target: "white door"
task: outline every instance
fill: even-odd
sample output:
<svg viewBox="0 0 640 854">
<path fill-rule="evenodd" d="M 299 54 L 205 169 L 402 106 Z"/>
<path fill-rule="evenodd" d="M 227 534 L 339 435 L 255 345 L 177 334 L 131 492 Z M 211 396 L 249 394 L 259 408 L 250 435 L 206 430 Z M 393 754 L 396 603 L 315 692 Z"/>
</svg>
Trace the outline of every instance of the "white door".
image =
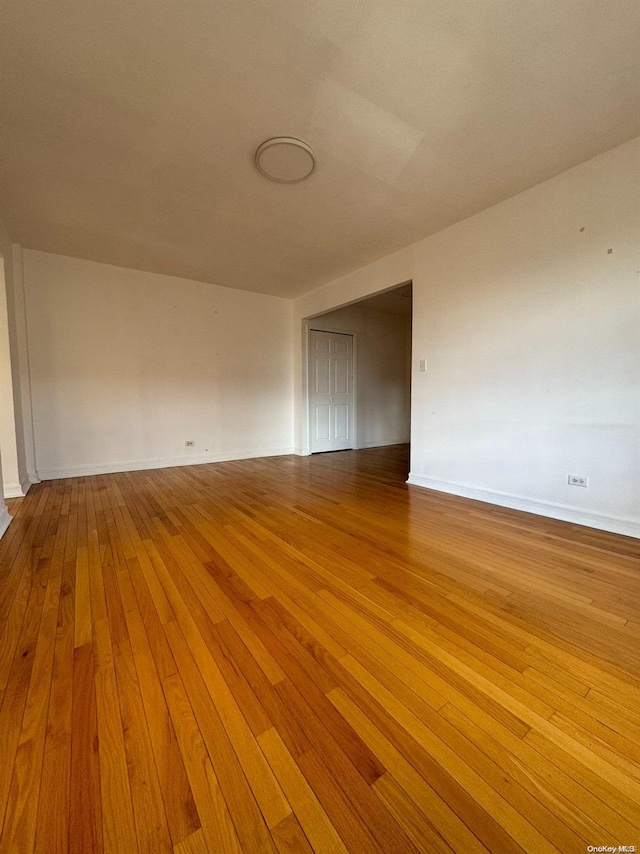
<svg viewBox="0 0 640 854">
<path fill-rule="evenodd" d="M 353 394 L 353 335 L 311 330 L 310 337 L 309 379 L 311 431 L 310 444 L 310 452 L 333 451 L 353 448 L 354 399 Z"/>
</svg>

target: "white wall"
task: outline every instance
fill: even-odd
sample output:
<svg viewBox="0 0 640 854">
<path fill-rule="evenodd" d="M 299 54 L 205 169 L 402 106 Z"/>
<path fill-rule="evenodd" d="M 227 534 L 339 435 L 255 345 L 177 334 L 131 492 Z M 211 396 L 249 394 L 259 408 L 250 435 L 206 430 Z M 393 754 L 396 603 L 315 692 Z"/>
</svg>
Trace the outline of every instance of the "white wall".
<svg viewBox="0 0 640 854">
<path fill-rule="evenodd" d="M 15 497 L 22 494 L 19 477 L 12 375 L 4 268 L 4 259 L 0 254 L 0 447 L 2 454 L 2 470 L 3 492 L 5 497 Z"/>
<path fill-rule="evenodd" d="M 9 321 L 9 335 L 12 358 L 13 389 L 19 476 L 22 493 L 26 494 L 30 486 L 39 481 L 36 471 L 29 360 L 23 275 L 23 260 L 22 247 L 14 242 L 11 247 L 11 262 L 7 267 L 7 305 Z"/>
<path fill-rule="evenodd" d="M 0 220 L 0 538 L 4 534 L 11 520 L 4 498 L 12 492 L 13 480 L 17 481 L 18 472 L 12 380 L 6 295 L 6 282 L 4 256 L 10 248 L 10 242 L 4 224 Z M 4 456 L 4 467 L 2 464 Z"/>
<path fill-rule="evenodd" d="M 24 270 L 36 448 L 38 473 L 43 479 L 81 474 L 268 455 L 291 452 L 293 437 L 291 304 L 288 300 L 43 253 L 24 250 Z M 186 439 L 196 442 L 193 450 L 184 448 Z"/>
<path fill-rule="evenodd" d="M 0 430 L 5 438 L 4 447 L 5 495 L 16 497 L 26 494 L 31 484 L 39 481 L 35 472 L 35 454 L 32 417 L 28 351 L 22 268 L 22 251 L 20 246 L 12 242 L 4 225 L 0 219 L 0 252 L 4 265 L 6 319 L 8 323 L 8 341 L 9 351 L 5 351 L 2 364 L 5 371 L 5 395 L 0 424 Z M 10 350 L 10 365 L 7 360 Z M 7 366 L 11 375 L 11 380 L 7 371 Z"/>
<path fill-rule="evenodd" d="M 15 478 L 17 478 L 17 453 L 15 449 L 15 437 L 9 345 L 5 290 L 4 263 L 0 255 L 0 538 L 4 533 L 10 521 L 10 517 L 5 502 L 5 483 L 12 475 L 11 468 L 13 463 L 15 467 Z M 5 466 L 1 464 L 6 457 Z"/>
<path fill-rule="evenodd" d="M 6 506 L 3 493 L 2 464 L 1 457 L 2 449 L 0 446 L 0 537 L 1 539 L 11 521 L 11 517 Z"/>
<path fill-rule="evenodd" d="M 354 305 L 314 318 L 309 325 L 314 328 L 356 333 L 357 339 L 356 367 L 357 377 L 357 426 L 356 443 L 358 448 L 364 448 L 408 442 L 410 434 L 410 378 L 407 374 L 407 351 L 410 347 L 410 319 L 401 315 L 370 309 L 360 305 Z"/>
<path fill-rule="evenodd" d="M 640 139 L 636 139 L 401 251 L 296 300 L 293 327 L 299 329 L 304 318 L 409 279 L 413 280 L 413 348 L 412 453 L 410 482 L 640 537 Z M 295 377 L 298 432 L 304 433 L 303 375 Z M 588 489 L 567 486 L 569 473 L 591 478 Z M 419 358 L 427 358 L 427 374 L 417 372 Z"/>
</svg>

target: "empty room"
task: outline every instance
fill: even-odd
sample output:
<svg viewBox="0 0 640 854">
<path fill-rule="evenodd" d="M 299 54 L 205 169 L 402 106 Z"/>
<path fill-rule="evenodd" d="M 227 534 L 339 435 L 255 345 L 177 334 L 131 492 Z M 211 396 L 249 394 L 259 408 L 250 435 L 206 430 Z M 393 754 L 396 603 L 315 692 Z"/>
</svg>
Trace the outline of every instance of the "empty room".
<svg viewBox="0 0 640 854">
<path fill-rule="evenodd" d="M 0 854 L 537 854 L 640 850 L 640 10 L 637 0 L 506 2 L 502 0 L 138 0 L 4 0 L 0 17 Z"/>
</svg>

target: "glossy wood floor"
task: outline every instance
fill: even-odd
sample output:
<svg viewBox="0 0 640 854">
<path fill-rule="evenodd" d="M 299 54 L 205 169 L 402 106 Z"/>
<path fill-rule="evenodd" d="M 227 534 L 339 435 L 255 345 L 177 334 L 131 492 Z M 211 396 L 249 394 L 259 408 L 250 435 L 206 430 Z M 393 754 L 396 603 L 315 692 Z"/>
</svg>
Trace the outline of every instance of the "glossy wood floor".
<svg viewBox="0 0 640 854">
<path fill-rule="evenodd" d="M 640 845 L 640 544 L 635 541 L 405 486 L 406 448 L 399 447 L 301 458 L 288 457 L 45 482 L 11 505 L 15 518 L 0 546 L 0 851 L 5 852 L 216 852 L 388 852 L 585 852 L 588 845 Z"/>
</svg>

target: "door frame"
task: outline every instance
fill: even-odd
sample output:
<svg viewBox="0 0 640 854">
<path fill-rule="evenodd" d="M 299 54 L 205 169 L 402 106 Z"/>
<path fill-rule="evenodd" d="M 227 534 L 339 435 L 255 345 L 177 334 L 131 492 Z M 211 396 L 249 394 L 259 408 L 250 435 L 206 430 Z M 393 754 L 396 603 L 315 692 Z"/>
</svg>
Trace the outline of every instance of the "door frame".
<svg viewBox="0 0 640 854">
<path fill-rule="evenodd" d="M 306 447 L 302 449 L 302 455 L 311 455 L 311 438 L 312 420 L 310 416 L 310 410 L 311 400 L 309 392 L 309 376 L 311 351 L 310 342 L 311 330 L 352 336 L 353 347 L 352 352 L 352 369 L 353 377 L 352 381 L 353 393 L 353 437 L 352 450 L 359 449 L 357 423 L 357 362 L 358 332 L 347 329 L 337 329 L 321 323 L 316 322 L 312 318 L 304 321 L 303 340 L 304 349 L 303 368 L 303 408 L 305 415 L 306 425 L 304 436 Z"/>
</svg>

